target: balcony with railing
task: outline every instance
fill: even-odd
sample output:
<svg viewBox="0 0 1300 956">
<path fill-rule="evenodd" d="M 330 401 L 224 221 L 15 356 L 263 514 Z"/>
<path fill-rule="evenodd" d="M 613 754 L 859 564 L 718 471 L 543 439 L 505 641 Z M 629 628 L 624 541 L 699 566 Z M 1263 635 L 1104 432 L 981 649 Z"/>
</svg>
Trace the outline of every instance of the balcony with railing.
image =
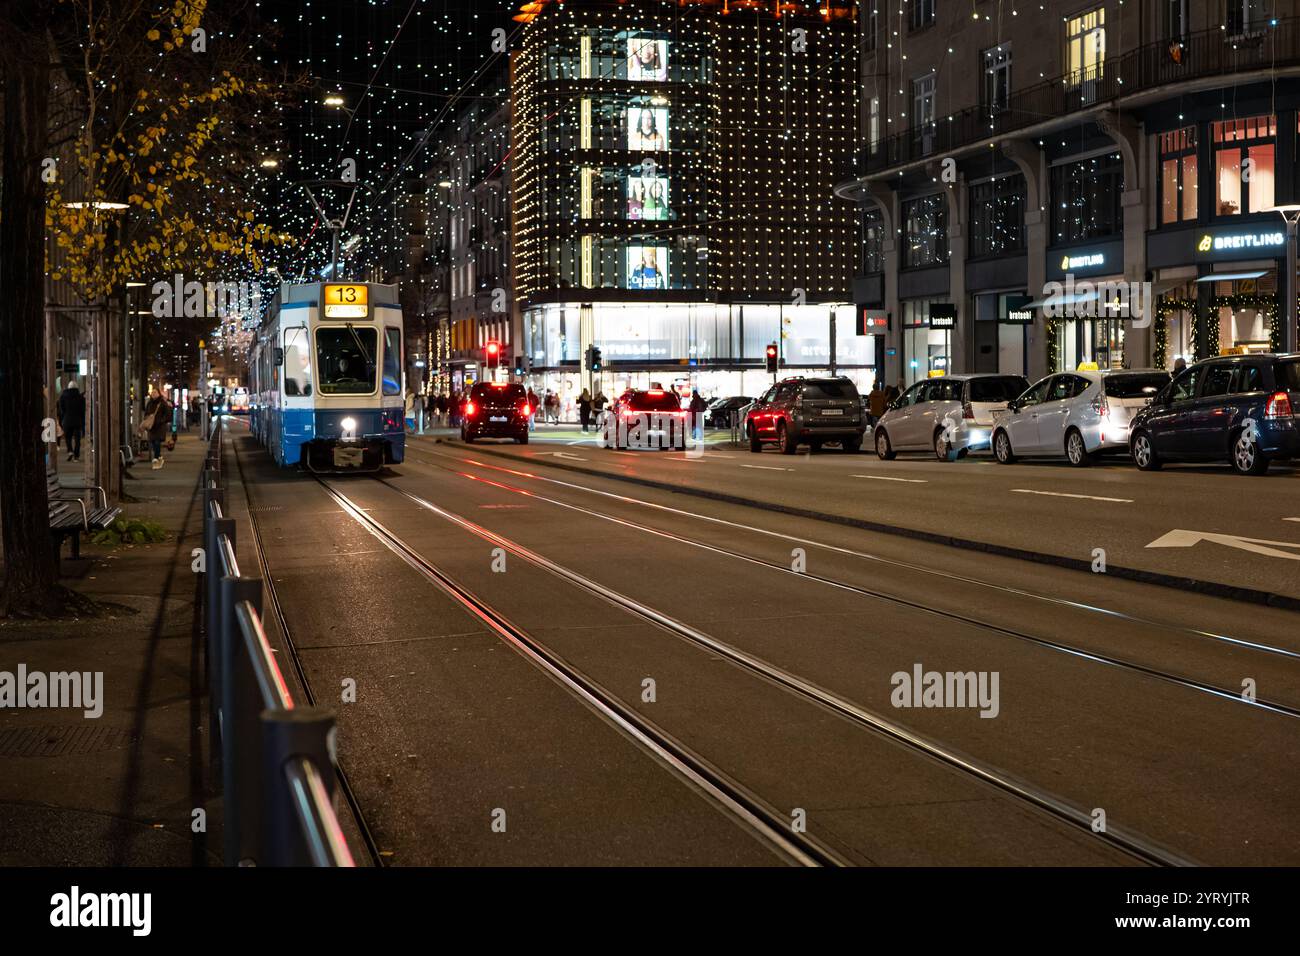
<svg viewBox="0 0 1300 956">
<path fill-rule="evenodd" d="M 1090 68 L 1070 73 L 1012 92 L 1002 107 L 995 110 L 986 105 L 968 108 L 921 127 L 890 135 L 858 150 L 843 175 L 843 185 L 925 159 L 1001 139 L 1056 118 L 1067 118 L 1134 95 L 1169 85 L 1300 65 L 1300 18 L 1289 17 L 1235 36 L 1220 28 L 1147 44 Z"/>
</svg>

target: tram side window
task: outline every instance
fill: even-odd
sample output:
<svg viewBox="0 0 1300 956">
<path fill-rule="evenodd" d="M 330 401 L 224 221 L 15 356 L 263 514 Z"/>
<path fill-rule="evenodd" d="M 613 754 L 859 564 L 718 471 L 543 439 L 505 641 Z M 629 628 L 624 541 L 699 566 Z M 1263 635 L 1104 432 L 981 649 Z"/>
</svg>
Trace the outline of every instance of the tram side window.
<svg viewBox="0 0 1300 956">
<path fill-rule="evenodd" d="M 306 328 L 301 327 L 286 329 L 284 333 L 284 395 L 289 396 L 310 396 L 312 392 L 310 351 Z"/>
<path fill-rule="evenodd" d="M 383 374 L 382 387 L 384 395 L 401 395 L 401 333 L 399 329 L 388 327 L 385 330 L 385 343 L 383 363 Z"/>
<path fill-rule="evenodd" d="M 334 326 L 318 328 L 316 336 L 318 386 L 321 394 L 373 394 L 375 390 L 377 336 L 375 327 L 347 325 L 342 327 Z"/>
</svg>

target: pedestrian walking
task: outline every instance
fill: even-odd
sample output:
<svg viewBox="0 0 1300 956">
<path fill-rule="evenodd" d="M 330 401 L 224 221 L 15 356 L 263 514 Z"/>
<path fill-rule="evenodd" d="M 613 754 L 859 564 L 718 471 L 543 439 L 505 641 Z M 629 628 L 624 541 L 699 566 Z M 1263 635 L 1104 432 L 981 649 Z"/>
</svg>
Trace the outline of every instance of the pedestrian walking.
<svg viewBox="0 0 1300 956">
<path fill-rule="evenodd" d="M 407 429 L 411 431 L 415 431 L 415 394 L 413 389 L 408 388 L 405 395 L 404 406 L 404 415 Z"/>
<path fill-rule="evenodd" d="M 553 391 L 547 390 L 544 400 L 544 420 L 553 423 L 558 423 L 559 413 L 559 400 Z"/>
<path fill-rule="evenodd" d="M 1176 357 L 1172 373 L 1175 377 L 1187 368 L 1187 364 L 1185 360 L 1182 356 Z"/>
<path fill-rule="evenodd" d="M 605 412 L 608 400 L 603 391 L 599 390 L 593 400 L 593 409 L 595 413 L 595 426 L 598 430 L 604 427 Z"/>
<path fill-rule="evenodd" d="M 436 399 L 436 408 L 438 416 L 438 423 L 440 427 L 447 427 L 447 422 L 448 400 L 446 394 L 440 393 Z"/>
<path fill-rule="evenodd" d="M 148 438 L 151 450 L 151 467 L 154 471 L 163 467 L 162 444 L 168 433 L 172 409 L 171 405 L 158 387 L 154 385 L 150 389 L 149 397 L 145 405 L 140 430 L 141 437 Z"/>
<path fill-rule="evenodd" d="M 77 384 L 77 379 L 72 377 L 60 395 L 57 404 L 57 410 L 66 445 L 68 462 L 80 460 L 81 440 L 85 425 L 86 401 Z"/>
<path fill-rule="evenodd" d="M 423 434 L 425 429 L 426 407 L 426 395 L 422 392 L 416 390 L 413 401 L 414 415 L 416 423 L 416 428 L 419 434 Z"/>
<path fill-rule="evenodd" d="M 588 390 L 584 388 L 581 393 L 578 399 L 579 419 L 582 433 L 588 432 L 590 421 L 592 406 L 592 398 Z"/>
<path fill-rule="evenodd" d="M 703 442 L 704 414 L 708 407 L 708 403 L 700 394 L 696 387 L 693 391 L 688 407 L 692 425 L 693 438 L 697 442 Z"/>
<path fill-rule="evenodd" d="M 881 388 L 878 380 L 874 380 L 872 389 L 868 396 L 869 413 L 870 419 L 869 425 L 873 427 L 885 413 L 888 403 L 887 394 Z"/>
<path fill-rule="evenodd" d="M 534 432 L 537 416 L 539 413 L 539 397 L 530 385 L 527 391 L 527 401 L 529 409 L 529 430 Z"/>
</svg>

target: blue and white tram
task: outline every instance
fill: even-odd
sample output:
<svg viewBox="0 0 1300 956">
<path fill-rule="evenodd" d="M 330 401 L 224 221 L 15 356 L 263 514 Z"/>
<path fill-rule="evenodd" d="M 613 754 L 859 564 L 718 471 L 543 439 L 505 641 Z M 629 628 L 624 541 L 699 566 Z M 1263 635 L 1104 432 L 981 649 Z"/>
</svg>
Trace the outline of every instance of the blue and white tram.
<svg viewBox="0 0 1300 956">
<path fill-rule="evenodd" d="M 396 285 L 318 282 L 305 284 L 282 284 L 268 309 L 250 355 L 250 376 L 254 407 L 251 417 L 251 430 L 280 466 L 300 465 L 317 472 L 377 471 L 386 465 L 404 460 L 404 401 L 403 318 Z"/>
</svg>

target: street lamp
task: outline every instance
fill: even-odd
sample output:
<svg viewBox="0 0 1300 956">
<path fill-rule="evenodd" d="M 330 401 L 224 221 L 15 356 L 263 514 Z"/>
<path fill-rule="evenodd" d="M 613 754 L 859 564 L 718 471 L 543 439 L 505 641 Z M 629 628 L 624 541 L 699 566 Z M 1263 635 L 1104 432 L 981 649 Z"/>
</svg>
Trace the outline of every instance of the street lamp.
<svg viewBox="0 0 1300 956">
<path fill-rule="evenodd" d="M 1300 221 L 1300 204 L 1286 204 L 1272 207 L 1271 211 L 1279 213 L 1283 218 L 1287 227 L 1287 256 L 1286 279 L 1284 286 L 1283 333 L 1281 344 L 1283 353 L 1296 351 L 1297 313 L 1297 226 Z"/>
</svg>

